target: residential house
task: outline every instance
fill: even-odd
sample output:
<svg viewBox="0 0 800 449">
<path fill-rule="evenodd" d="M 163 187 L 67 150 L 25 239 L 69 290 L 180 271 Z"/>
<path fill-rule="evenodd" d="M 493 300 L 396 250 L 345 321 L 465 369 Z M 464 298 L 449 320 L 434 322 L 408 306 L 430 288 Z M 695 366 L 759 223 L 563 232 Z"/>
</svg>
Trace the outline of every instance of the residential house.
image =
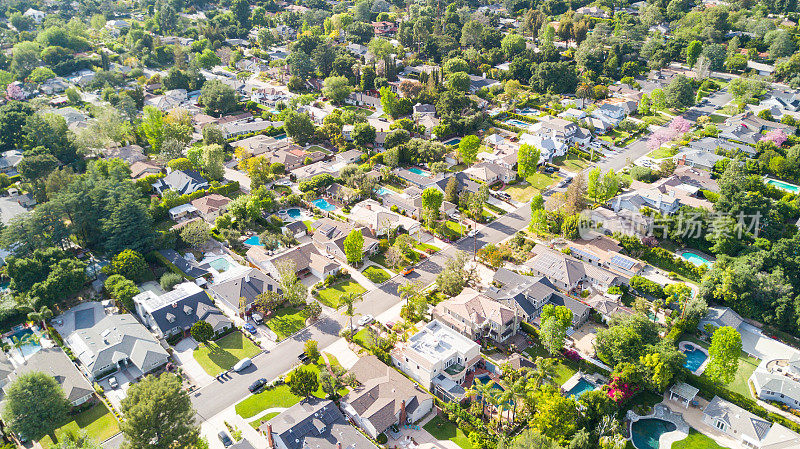
<svg viewBox="0 0 800 449">
<path fill-rule="evenodd" d="M 422 190 L 413 186 L 408 188 L 402 193 L 391 191 L 381 197 L 384 206 L 389 208 L 396 207 L 398 211 L 408 216 L 419 218 L 423 217 L 422 195 L 421 197 Z M 439 212 L 445 217 L 451 216 L 458 211 L 457 206 L 449 201 L 443 201 Z"/>
<path fill-rule="evenodd" d="M 424 139 L 429 139 L 434 138 L 433 129 L 440 124 L 440 120 L 434 116 L 428 115 L 423 115 L 417 118 L 415 115 L 415 122 L 420 125 L 424 128 L 422 135 Z"/>
<path fill-rule="evenodd" d="M 312 240 L 315 245 L 320 251 L 341 261 L 346 263 L 347 259 L 344 246 L 344 240 L 352 231 L 357 229 L 361 231 L 364 238 L 362 254 L 363 258 L 368 257 L 378 251 L 379 247 L 378 242 L 374 237 L 369 229 L 362 227 L 358 228 L 351 224 L 346 222 L 337 221 L 330 218 L 322 218 L 311 225 L 314 230 Z"/>
<path fill-rule="evenodd" d="M 305 223 L 301 221 L 293 221 L 295 222 L 288 223 L 281 227 L 281 231 L 284 235 L 288 235 L 292 236 L 296 239 L 306 236 L 308 233 L 308 229 Z"/>
<path fill-rule="evenodd" d="M 37 24 L 41 23 L 44 19 L 46 15 L 43 11 L 37 10 L 32 8 L 28 8 L 24 13 L 23 15 L 24 17 L 28 17 L 34 20 Z"/>
<path fill-rule="evenodd" d="M 248 267 L 248 270 L 231 277 L 212 283 L 208 288 L 209 294 L 218 302 L 234 313 L 239 313 L 242 307 L 241 298 L 245 298 L 244 308 L 246 313 L 249 313 L 252 309 L 256 299 L 262 293 L 274 292 L 278 294 L 282 293 L 277 280 L 257 269 Z"/>
<path fill-rule="evenodd" d="M 773 65 L 761 63 L 755 61 L 749 60 L 747 62 L 747 68 L 751 69 L 761 76 L 771 76 L 775 69 Z"/>
<path fill-rule="evenodd" d="M 131 164 L 131 179 L 138 180 L 150 175 L 160 174 L 162 171 L 161 167 L 149 161 L 138 161 Z"/>
<path fill-rule="evenodd" d="M 369 117 L 366 120 L 369 125 L 375 128 L 376 134 L 374 142 L 377 147 L 383 147 L 386 138 L 389 133 L 393 131 L 390 127 L 391 123 L 384 119 Z M 342 136 L 348 141 L 353 141 L 352 132 L 355 125 L 344 125 L 342 128 Z"/>
<path fill-rule="evenodd" d="M 68 87 L 69 89 L 69 84 L 64 78 L 60 77 L 55 77 L 47 80 L 40 85 L 40 89 L 43 94 L 48 95 L 54 95 L 59 94 L 65 92 Z"/>
<path fill-rule="evenodd" d="M 17 174 L 16 168 L 23 158 L 22 152 L 18 150 L 10 150 L 3 152 L 0 156 L 0 173 L 6 174 L 10 176 Z"/>
<path fill-rule="evenodd" d="M 472 340 L 483 338 L 490 338 L 498 342 L 503 342 L 517 333 L 521 319 L 521 316 L 508 306 L 470 288 L 465 288 L 460 294 L 436 305 L 432 314 L 433 318 L 454 329 Z"/>
<path fill-rule="evenodd" d="M 376 36 L 384 36 L 393 35 L 397 30 L 397 26 L 393 22 L 385 21 L 380 21 L 376 22 L 372 22 L 371 24 L 373 27 L 375 37 Z"/>
<path fill-rule="evenodd" d="M 291 174 L 298 183 L 304 181 L 309 180 L 314 177 L 321 174 L 328 174 L 335 177 L 339 175 L 342 166 L 333 164 L 327 161 L 320 161 L 318 162 L 296 168 L 290 171 Z"/>
<path fill-rule="evenodd" d="M 364 153 L 359 150 L 355 149 L 350 150 L 336 154 L 334 157 L 335 162 L 341 164 L 349 164 L 360 163 L 361 160 Z"/>
<path fill-rule="evenodd" d="M 483 76 L 475 75 L 469 75 L 470 81 L 470 93 L 474 93 L 484 88 L 488 89 L 496 86 L 500 86 L 503 84 L 499 81 L 487 78 Z"/>
<path fill-rule="evenodd" d="M 158 254 L 164 258 L 169 263 L 173 265 L 181 271 L 186 276 L 192 279 L 199 279 L 211 275 L 211 272 L 206 268 L 200 266 L 194 258 L 193 254 L 188 252 L 186 258 L 176 251 L 171 249 L 163 249 L 158 251 Z"/>
<path fill-rule="evenodd" d="M 208 189 L 210 184 L 197 172 L 193 170 L 174 170 L 163 178 L 158 179 L 152 186 L 157 193 L 161 195 L 168 190 L 172 190 L 176 192 L 180 195 L 190 194 L 200 190 Z"/>
<path fill-rule="evenodd" d="M 63 314 L 53 319 L 51 323 L 80 362 L 80 366 L 91 380 L 98 380 L 119 370 L 126 370 L 129 377 L 138 378 L 163 366 L 168 362 L 169 355 L 155 338 L 133 315 L 127 314 L 106 315 L 101 302 L 85 302 L 68 310 Z"/>
<path fill-rule="evenodd" d="M 160 295 L 155 294 L 152 290 L 146 290 L 134 297 L 135 310 L 144 323 L 157 335 L 161 338 L 168 338 L 180 335 L 188 336 L 192 325 L 199 321 L 205 321 L 213 326 L 214 334 L 218 336 L 233 328 L 233 322 L 214 306 L 206 291 L 193 282 L 185 282 L 175 286 L 173 290 Z"/>
<path fill-rule="evenodd" d="M 570 251 L 570 255 L 578 259 L 619 274 L 624 277 L 629 278 L 633 276 L 639 275 L 646 266 L 644 262 L 627 256 L 622 254 L 623 248 L 614 240 L 604 235 L 600 235 L 588 240 L 580 239 L 568 242 L 567 247 Z"/>
<path fill-rule="evenodd" d="M 223 134 L 226 139 L 234 138 L 238 136 L 255 133 L 259 133 L 270 128 L 279 128 L 283 126 L 283 122 L 279 121 L 253 120 L 251 121 L 239 121 L 222 124 L 221 127 Z"/>
<path fill-rule="evenodd" d="M 94 388 L 66 354 L 59 347 L 42 348 L 26 359 L 23 364 L 18 365 L 9 377 L 11 381 L 24 374 L 35 372 L 41 372 L 53 376 L 59 384 L 71 406 L 78 406 L 92 399 L 95 393 Z"/>
<path fill-rule="evenodd" d="M 586 15 L 597 18 L 605 19 L 609 17 L 605 10 L 597 6 L 585 6 L 580 8 L 576 9 L 576 13 Z"/>
<path fill-rule="evenodd" d="M 757 153 L 756 149 L 752 146 L 734 142 L 725 139 L 710 137 L 705 137 L 701 139 L 689 142 L 688 146 L 694 150 L 703 150 L 710 153 L 715 153 L 719 149 L 730 154 L 742 153 L 750 157 L 754 157 Z"/>
<path fill-rule="evenodd" d="M 395 168 L 392 172 L 404 180 L 421 189 L 424 189 L 446 178 L 446 175 L 441 173 L 435 175 L 429 172 L 423 171 L 417 168 L 408 169 L 404 168 Z"/>
<path fill-rule="evenodd" d="M 418 103 L 413 106 L 413 117 L 418 118 L 425 116 L 435 117 L 436 113 L 436 109 L 434 105 L 428 104 L 422 104 Z"/>
<path fill-rule="evenodd" d="M 546 116 L 541 118 L 539 122 L 530 126 L 528 131 L 532 134 L 540 134 L 560 141 L 568 145 L 576 144 L 584 146 L 590 142 L 591 138 L 591 134 L 589 131 L 579 127 L 576 123 L 562 118 Z"/>
<path fill-rule="evenodd" d="M 410 218 L 402 216 L 391 211 L 373 199 L 368 199 L 356 204 L 351 210 L 349 219 L 359 225 L 368 228 L 373 235 L 380 236 L 384 235 L 391 229 L 396 229 L 401 227 L 409 233 L 413 233 L 419 230 L 420 223 Z"/>
<path fill-rule="evenodd" d="M 376 95 L 374 91 L 369 92 L 351 92 L 345 100 L 345 103 L 357 106 L 365 106 L 370 108 L 377 109 L 381 108 L 380 100 L 380 96 Z"/>
<path fill-rule="evenodd" d="M 320 279 L 324 279 L 328 276 L 337 274 L 341 269 L 340 265 L 330 258 L 322 254 L 313 243 L 310 242 L 293 248 L 274 256 L 268 255 L 262 246 L 251 247 L 247 252 L 247 258 L 250 263 L 263 270 L 275 279 L 281 279 L 278 267 L 285 263 L 293 264 L 296 273 L 301 277 L 312 275 Z"/>
<path fill-rule="evenodd" d="M 401 426 L 419 421 L 432 410 L 434 398 L 424 390 L 393 368 L 383 363 L 375 355 L 368 355 L 359 359 L 348 371 L 358 380 L 360 385 L 340 400 L 340 407 L 348 418 L 375 440 L 378 435 L 388 433 L 388 429 L 393 425 Z"/>
<path fill-rule="evenodd" d="M 758 449 L 800 448 L 800 435 L 776 423 L 774 424 L 734 404 L 716 396 L 705 407 L 702 418 L 704 423 L 718 430 L 739 441 L 743 447 Z"/>
<path fill-rule="evenodd" d="M 265 435 L 267 440 L 266 449 L 378 449 L 375 445 L 355 428 L 349 424 L 345 417 L 333 401 L 321 399 L 312 396 L 290 407 L 259 427 L 259 432 Z"/>
<path fill-rule="evenodd" d="M 537 245 L 534 249 L 534 256 L 529 260 L 525 262 L 525 266 L 530 268 L 534 274 L 547 277 L 553 284 L 566 291 L 581 290 L 594 285 L 605 291 L 609 286 L 623 284 L 627 282 L 624 276 L 610 271 L 604 268 L 585 262 L 559 251 L 553 250 L 542 245 Z"/>
<path fill-rule="evenodd" d="M 677 165 L 682 166 L 694 167 L 700 169 L 709 171 L 713 169 L 716 163 L 724 159 L 726 157 L 703 150 L 692 150 L 680 153 L 674 157 Z"/>
<path fill-rule="evenodd" d="M 670 190 L 666 192 L 653 188 L 648 189 L 642 189 L 618 195 L 614 198 L 608 201 L 608 205 L 616 212 L 621 210 L 625 210 L 636 213 L 640 212 L 642 208 L 648 208 L 656 211 L 663 215 L 671 215 L 677 212 L 681 205 L 680 200 L 675 196 L 675 192 Z"/>
<path fill-rule="evenodd" d="M 169 208 L 168 212 L 169 216 L 173 221 L 180 222 L 187 220 L 191 218 L 196 218 L 197 210 L 192 204 L 188 203 Z"/>
<path fill-rule="evenodd" d="M 541 164 L 545 162 L 551 162 L 556 158 L 565 156 L 568 150 L 568 146 L 564 141 L 557 138 L 541 134 L 531 134 L 525 133 L 520 137 L 519 141 L 520 145 L 525 144 L 530 145 L 538 149 L 540 153 L 538 164 Z"/>
<path fill-rule="evenodd" d="M 516 179 L 516 172 L 504 166 L 489 162 L 482 162 L 473 165 L 464 171 L 469 177 L 490 185 L 499 182 L 508 183 Z"/>
<path fill-rule="evenodd" d="M 751 376 L 749 380 L 753 387 L 757 396 L 764 401 L 772 401 L 781 403 L 795 410 L 800 410 L 800 353 L 796 352 L 784 355 L 779 358 L 762 360 Z"/>
<path fill-rule="evenodd" d="M 361 195 L 358 190 L 345 186 L 335 182 L 329 186 L 324 190 L 323 195 L 329 198 L 335 199 L 344 204 L 348 204 L 361 198 Z"/>
<path fill-rule="evenodd" d="M 611 235 L 618 232 L 627 235 L 635 235 L 639 237 L 643 237 L 649 234 L 653 221 L 651 217 L 646 217 L 638 211 L 631 211 L 626 209 L 622 209 L 615 211 L 610 208 L 601 205 L 591 211 L 590 219 L 598 231 L 602 231 L 605 235 Z"/>
<path fill-rule="evenodd" d="M 465 392 L 461 385 L 468 373 L 474 371 L 477 364 L 482 363 L 479 345 L 436 319 L 428 323 L 417 333 L 410 337 L 407 342 L 399 343 L 390 354 L 393 365 L 430 390 L 441 399 L 459 401 L 463 399 Z"/>
<path fill-rule="evenodd" d="M 519 320 L 533 324 L 538 324 L 538 319 L 544 306 L 548 304 L 568 307 L 573 313 L 572 328 L 577 328 L 584 324 L 589 316 L 591 309 L 587 304 L 561 293 L 555 285 L 545 276 L 532 276 L 520 274 L 505 268 L 500 268 L 494 275 L 491 287 L 487 290 L 486 295 L 513 310 Z"/>
<path fill-rule="evenodd" d="M 222 195 L 213 193 L 194 200 L 190 203 L 197 211 L 201 218 L 210 223 L 214 223 L 217 218 L 226 212 L 231 199 Z"/>
<path fill-rule="evenodd" d="M 780 130 L 789 135 L 795 134 L 796 127 L 778 122 L 763 119 L 757 116 L 752 112 L 749 111 L 727 118 L 720 128 L 720 132 L 719 137 L 749 144 L 754 145 L 763 138 L 762 132 L 774 130 Z"/>
<path fill-rule="evenodd" d="M 104 157 L 108 159 L 117 158 L 121 159 L 127 163 L 132 164 L 136 162 L 144 162 L 148 160 L 147 156 L 144 154 L 144 150 L 141 146 L 134 144 L 131 145 L 123 146 L 122 147 L 116 146 L 109 148 L 102 149 L 101 151 Z"/>
</svg>

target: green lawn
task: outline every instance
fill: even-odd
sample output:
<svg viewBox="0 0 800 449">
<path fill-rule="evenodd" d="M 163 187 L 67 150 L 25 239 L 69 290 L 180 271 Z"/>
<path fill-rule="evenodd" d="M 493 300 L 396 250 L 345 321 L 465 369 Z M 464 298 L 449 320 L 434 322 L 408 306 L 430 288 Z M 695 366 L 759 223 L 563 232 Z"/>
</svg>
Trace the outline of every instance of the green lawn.
<svg viewBox="0 0 800 449">
<path fill-rule="evenodd" d="M 100 442 L 104 441 L 120 432 L 117 420 L 102 402 L 96 404 L 89 409 L 77 415 L 67 423 L 55 430 L 55 437 L 57 440 L 68 434 L 77 434 L 82 430 L 90 437 Z M 43 437 L 39 442 L 44 448 L 48 448 L 54 444 L 53 435 Z"/>
<path fill-rule="evenodd" d="M 271 412 L 258 419 L 249 422 L 249 425 L 255 429 L 258 429 L 263 423 L 268 421 L 281 413 L 277 412 Z"/>
<path fill-rule="evenodd" d="M 447 232 L 449 238 L 454 240 L 459 238 L 467 233 L 467 228 L 459 223 L 452 221 L 446 221 L 445 225 Z"/>
<path fill-rule="evenodd" d="M 377 253 L 369 257 L 369 260 L 382 266 L 387 268 L 391 268 L 387 261 L 386 262 L 385 253 Z"/>
<path fill-rule="evenodd" d="M 714 440 L 692 428 L 691 428 L 688 437 L 682 440 L 674 442 L 671 447 L 671 449 L 722 449 L 722 446 L 718 445 Z"/>
<path fill-rule="evenodd" d="M 361 294 L 367 291 L 354 280 L 348 279 L 347 281 L 341 282 L 333 285 L 323 290 L 317 291 L 317 296 L 322 303 L 331 307 L 338 308 L 341 304 L 341 297 L 350 293 Z"/>
<path fill-rule="evenodd" d="M 434 437 L 439 440 L 449 440 L 461 447 L 463 449 L 472 449 L 473 447 L 469 438 L 453 423 L 440 416 L 436 416 L 423 427 Z"/>
<path fill-rule="evenodd" d="M 382 283 L 391 278 L 391 275 L 385 270 L 372 265 L 361 271 L 368 279 L 374 283 L 378 284 Z"/>
<path fill-rule="evenodd" d="M 555 182 L 556 178 L 554 175 L 549 175 L 542 173 L 536 173 L 526 178 L 526 182 L 522 182 L 518 184 L 510 186 L 505 190 L 514 200 L 522 202 L 527 202 L 537 194 L 551 185 Z"/>
<path fill-rule="evenodd" d="M 739 367 L 734 380 L 726 388 L 731 391 L 742 395 L 748 398 L 752 398 L 752 394 L 749 385 L 749 379 L 760 362 L 758 359 L 755 359 L 748 356 L 743 352 L 739 358 Z M 709 344 L 693 337 L 690 337 L 685 339 L 701 345 L 708 350 Z"/>
<path fill-rule="evenodd" d="M 581 171 L 589 166 L 590 162 L 573 154 L 568 154 L 567 156 L 559 158 L 554 159 L 553 164 L 555 165 L 564 167 L 567 171 L 576 173 Z"/>
<path fill-rule="evenodd" d="M 721 115 L 715 114 L 711 114 L 709 117 L 711 122 L 717 124 L 724 122 L 727 118 L 727 117 Z"/>
<path fill-rule="evenodd" d="M 494 205 L 487 203 L 485 204 L 486 208 L 498 215 L 504 215 L 506 212 L 502 209 Z"/>
<path fill-rule="evenodd" d="M 414 248 L 423 252 L 427 252 L 427 249 L 431 251 L 436 252 L 440 251 L 440 248 L 434 245 L 425 243 L 418 243 L 414 245 Z"/>
<path fill-rule="evenodd" d="M 665 159 L 673 156 L 677 154 L 677 150 L 673 148 L 661 147 L 647 154 L 648 157 L 655 159 Z"/>
<path fill-rule="evenodd" d="M 357 113 L 362 116 L 367 116 L 372 114 L 373 112 L 367 109 L 366 109 L 351 105 L 345 105 L 347 106 L 342 106 L 338 108 L 341 109 L 345 111 L 353 111 Z"/>
<path fill-rule="evenodd" d="M 203 368 L 210 375 L 215 376 L 231 368 L 240 360 L 247 357 L 252 357 L 258 354 L 260 350 L 252 341 L 247 338 L 239 331 L 235 331 L 225 336 L 214 342 L 210 342 L 206 344 L 201 344 L 194 352 L 194 358 Z"/>
<path fill-rule="evenodd" d="M 325 154 L 330 154 L 332 153 L 328 150 L 320 146 L 316 145 L 311 145 L 307 150 L 307 151 L 312 152 L 317 151 L 321 152 Z"/>
<path fill-rule="evenodd" d="M 272 408 L 287 408 L 300 402 L 301 398 L 291 393 L 288 385 L 283 384 L 271 389 L 265 389 L 258 393 L 250 396 L 235 405 L 235 410 L 237 414 L 245 419 L 251 418 L 264 410 Z"/>
<path fill-rule="evenodd" d="M 265 324 L 277 335 L 279 340 L 282 340 L 292 335 L 305 327 L 305 318 L 302 314 L 302 309 L 290 307 L 286 307 L 278 310 Z"/>
</svg>

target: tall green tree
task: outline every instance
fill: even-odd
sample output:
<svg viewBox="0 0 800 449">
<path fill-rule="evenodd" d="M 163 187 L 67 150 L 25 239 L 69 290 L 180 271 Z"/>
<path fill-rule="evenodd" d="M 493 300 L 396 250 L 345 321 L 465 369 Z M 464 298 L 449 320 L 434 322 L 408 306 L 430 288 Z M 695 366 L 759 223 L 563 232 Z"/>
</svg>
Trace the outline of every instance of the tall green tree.
<svg viewBox="0 0 800 449">
<path fill-rule="evenodd" d="M 434 220 L 438 219 L 438 214 L 444 199 L 444 195 L 439 189 L 432 187 L 428 187 L 422 192 L 421 197 L 423 209 L 424 209 L 431 222 Z"/>
<path fill-rule="evenodd" d="M 540 155 L 541 154 L 539 149 L 529 144 L 522 144 L 518 151 L 518 166 L 517 170 L 520 178 L 525 179 L 535 173 L 539 163 Z"/>
<path fill-rule="evenodd" d="M 63 423 L 67 416 L 69 404 L 64 392 L 58 382 L 50 375 L 40 372 L 32 372 L 21 375 L 6 388 L 5 405 L 3 412 L 3 420 L 14 433 L 35 441 L 52 432 Z"/>
<path fill-rule="evenodd" d="M 714 381 L 723 384 L 729 384 L 734 380 L 739 366 L 739 358 L 742 352 L 742 348 L 741 335 L 735 328 L 728 326 L 717 328 L 712 336 L 709 352 L 710 359 L 704 372 L 705 375 Z"/>
<path fill-rule="evenodd" d="M 552 356 L 557 353 L 563 348 L 566 337 L 566 331 L 572 324 L 573 314 L 571 310 L 564 306 L 555 306 L 551 304 L 546 304 L 543 309 L 540 317 L 541 327 L 540 337 L 544 346 Z"/>
<path fill-rule="evenodd" d="M 233 110 L 237 107 L 238 95 L 233 88 L 223 83 L 219 80 L 214 79 L 206 82 L 203 85 L 199 99 L 199 103 L 204 106 L 206 113 L 218 117 Z"/>
<path fill-rule="evenodd" d="M 120 427 L 124 437 L 124 448 L 129 449 L 191 449 L 198 442 L 199 428 L 195 422 L 195 414 L 189 396 L 182 387 L 180 378 L 170 373 L 165 373 L 159 376 L 150 375 L 130 387 L 121 403 L 122 419 Z"/>
<path fill-rule="evenodd" d="M 316 372 L 305 366 L 301 366 L 290 373 L 288 384 L 292 394 L 305 398 L 310 397 L 319 387 L 318 377 Z"/>
<path fill-rule="evenodd" d="M 686 62 L 689 67 L 694 67 L 695 64 L 702 51 L 702 42 L 694 40 L 686 47 Z"/>
<path fill-rule="evenodd" d="M 464 136 L 459 143 L 458 151 L 460 157 L 465 164 L 470 165 L 475 162 L 480 146 L 480 137 L 473 135 Z"/>
<path fill-rule="evenodd" d="M 353 229 L 346 237 L 343 243 L 346 257 L 349 264 L 356 265 L 360 263 L 363 259 L 363 253 L 364 237 L 361 229 Z"/>
</svg>

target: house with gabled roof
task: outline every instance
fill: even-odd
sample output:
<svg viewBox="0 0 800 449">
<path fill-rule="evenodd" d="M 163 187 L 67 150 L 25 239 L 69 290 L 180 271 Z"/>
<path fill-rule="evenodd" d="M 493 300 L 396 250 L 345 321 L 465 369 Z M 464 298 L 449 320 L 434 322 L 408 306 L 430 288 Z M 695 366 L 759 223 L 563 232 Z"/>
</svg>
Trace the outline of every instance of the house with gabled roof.
<svg viewBox="0 0 800 449">
<path fill-rule="evenodd" d="M 363 257 L 368 257 L 376 252 L 379 247 L 378 241 L 368 228 L 355 226 L 351 223 L 335 220 L 325 217 L 311 224 L 314 231 L 312 238 L 313 243 L 320 251 L 341 261 L 346 262 L 347 258 L 344 247 L 344 241 L 351 232 L 357 229 L 361 231 L 364 238 L 363 251 Z"/>
<path fill-rule="evenodd" d="M 209 294 L 217 301 L 227 307 L 230 311 L 239 312 L 241 306 L 240 299 L 245 297 L 245 313 L 250 313 L 259 294 L 273 292 L 281 295 L 282 291 L 279 286 L 279 282 L 275 279 L 256 268 L 249 268 L 249 269 L 235 276 L 227 278 L 211 284 L 208 288 Z"/>
<path fill-rule="evenodd" d="M 472 340 L 487 337 L 499 342 L 503 342 L 517 333 L 521 319 L 521 314 L 516 313 L 512 308 L 470 288 L 466 288 L 458 295 L 441 302 L 434 307 L 432 316 L 448 326 L 459 332 Z"/>
<path fill-rule="evenodd" d="M 180 195 L 190 194 L 199 190 L 208 189 L 209 185 L 208 181 L 197 172 L 193 170 L 174 170 L 163 178 L 158 179 L 155 183 L 152 184 L 154 190 L 161 196 L 166 190 L 172 190 L 176 192 Z"/>
<path fill-rule="evenodd" d="M 62 389 L 71 406 L 78 406 L 90 400 L 95 394 L 94 388 L 70 359 L 59 347 L 41 349 L 29 357 L 10 374 L 9 379 L 13 380 L 21 375 L 33 372 L 41 372 L 53 376 Z"/>
<path fill-rule="evenodd" d="M 419 421 L 432 410 L 434 401 L 432 396 L 392 367 L 388 366 L 373 355 L 368 355 L 359 359 L 349 370 L 361 384 L 341 399 L 340 406 L 346 416 L 371 437 L 375 438 L 393 425 L 399 426 Z"/>
<path fill-rule="evenodd" d="M 188 336 L 192 325 L 199 321 L 204 321 L 210 324 L 213 328 L 215 335 L 220 335 L 233 328 L 233 322 L 214 305 L 205 290 L 200 287 L 193 282 L 185 282 L 175 286 L 173 290 L 160 295 L 155 294 L 152 290 L 146 290 L 134 297 L 135 310 L 144 323 L 157 335 L 162 338 L 168 338 L 179 335 Z"/>
<path fill-rule="evenodd" d="M 703 411 L 702 421 L 711 427 L 724 433 L 738 441 L 745 447 L 757 449 L 779 449 L 800 447 L 800 435 L 778 424 L 774 424 L 734 404 L 715 395 L 712 401 L 708 403 Z"/>
</svg>

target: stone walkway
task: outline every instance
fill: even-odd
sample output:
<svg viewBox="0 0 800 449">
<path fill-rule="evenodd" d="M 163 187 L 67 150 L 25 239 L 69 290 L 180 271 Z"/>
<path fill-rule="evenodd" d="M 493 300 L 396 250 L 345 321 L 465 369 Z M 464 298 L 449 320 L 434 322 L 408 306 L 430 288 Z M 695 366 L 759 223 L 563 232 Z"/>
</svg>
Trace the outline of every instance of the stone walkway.
<svg viewBox="0 0 800 449">
<path fill-rule="evenodd" d="M 703 420 L 703 414 L 702 410 L 708 405 L 708 401 L 698 396 L 694 399 L 700 403 L 698 407 L 691 407 L 686 408 L 685 404 L 681 404 L 675 401 L 669 400 L 669 392 L 664 393 L 664 399 L 661 404 L 665 405 L 671 410 L 682 415 L 687 424 L 699 432 L 709 437 L 721 446 L 727 447 L 733 449 L 740 449 L 742 446 L 738 441 L 724 433 L 706 424 Z"/>
</svg>

